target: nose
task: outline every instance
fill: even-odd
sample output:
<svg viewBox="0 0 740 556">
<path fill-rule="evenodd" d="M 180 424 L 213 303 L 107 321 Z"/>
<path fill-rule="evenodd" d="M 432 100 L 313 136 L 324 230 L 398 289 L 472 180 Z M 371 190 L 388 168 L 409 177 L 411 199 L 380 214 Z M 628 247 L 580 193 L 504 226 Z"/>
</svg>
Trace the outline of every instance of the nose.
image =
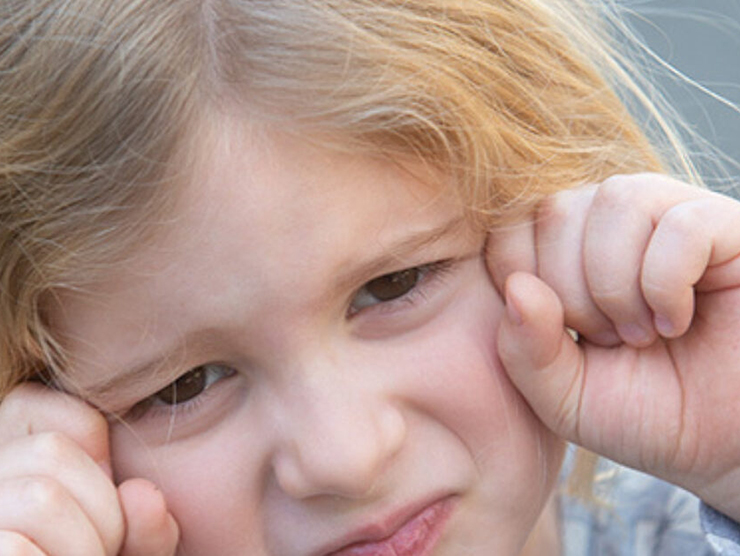
<svg viewBox="0 0 740 556">
<path fill-rule="evenodd" d="M 371 391 L 345 379 L 334 380 L 307 380 L 295 388 L 296 395 L 291 397 L 289 407 L 283 407 L 289 418 L 280 419 L 279 433 L 281 440 L 273 462 L 274 470 L 280 488 L 291 497 L 301 499 L 319 495 L 331 495 L 352 498 L 361 498 L 368 495 L 400 451 L 405 441 L 407 425 L 401 411 L 388 397 L 377 391 Z"/>
</svg>

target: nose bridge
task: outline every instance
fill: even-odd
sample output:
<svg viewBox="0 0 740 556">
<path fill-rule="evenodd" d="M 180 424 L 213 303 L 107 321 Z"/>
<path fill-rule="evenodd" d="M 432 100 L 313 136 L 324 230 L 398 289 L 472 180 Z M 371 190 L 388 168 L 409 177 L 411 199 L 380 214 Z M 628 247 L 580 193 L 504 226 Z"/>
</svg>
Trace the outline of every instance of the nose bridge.
<svg viewBox="0 0 740 556">
<path fill-rule="evenodd" d="M 292 375 L 288 390 L 290 394 L 284 398 L 280 429 L 281 439 L 275 456 L 274 469 L 280 487 L 292 497 L 303 498 L 323 494 L 328 494 L 354 498 L 361 497 L 369 492 L 403 445 L 406 433 L 406 424 L 390 393 L 383 390 L 382 385 L 356 379 L 356 373 L 350 372 L 335 361 L 323 356 L 320 363 L 315 358 L 311 365 L 303 365 L 300 371 Z"/>
</svg>

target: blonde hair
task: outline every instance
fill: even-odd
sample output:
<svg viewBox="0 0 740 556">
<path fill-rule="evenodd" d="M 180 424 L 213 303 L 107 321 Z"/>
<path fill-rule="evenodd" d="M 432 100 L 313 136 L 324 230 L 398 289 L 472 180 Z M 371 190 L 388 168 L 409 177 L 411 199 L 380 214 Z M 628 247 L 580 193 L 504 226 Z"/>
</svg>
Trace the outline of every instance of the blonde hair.
<svg viewBox="0 0 740 556">
<path fill-rule="evenodd" d="M 0 3 L 0 323 L 0 399 L 15 384 L 58 364 L 62 355 L 44 318 L 45 302 L 56 288 L 79 288 L 142 243 L 169 211 L 177 172 L 173 163 L 210 107 L 238 106 L 253 118 L 325 138 L 334 148 L 393 157 L 416 155 L 452 177 L 477 220 L 488 227 L 554 191 L 603 179 L 612 174 L 668 168 L 627 110 L 626 104 L 638 103 L 656 122 L 679 167 L 692 172 L 670 127 L 625 69 L 625 62 L 610 41 L 609 5 L 576 0 L 71 0 L 19 0 Z"/>
</svg>

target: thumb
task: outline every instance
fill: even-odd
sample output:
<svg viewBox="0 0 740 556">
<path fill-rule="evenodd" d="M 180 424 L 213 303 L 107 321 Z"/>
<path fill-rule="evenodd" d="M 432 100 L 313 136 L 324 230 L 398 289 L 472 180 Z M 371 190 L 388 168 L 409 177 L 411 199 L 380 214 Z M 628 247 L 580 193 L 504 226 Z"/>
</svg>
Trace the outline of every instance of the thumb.
<svg viewBox="0 0 740 556">
<path fill-rule="evenodd" d="M 510 275 L 505 283 L 506 313 L 500 325 L 498 343 L 500 358 L 510 378 L 545 425 L 558 435 L 573 442 L 579 442 L 579 417 L 584 378 L 582 354 L 574 340 L 564 327 L 563 306 L 554 291 L 534 275 L 517 272 Z"/>
<path fill-rule="evenodd" d="M 126 520 L 126 536 L 119 556 L 173 556 L 177 548 L 179 536 L 179 529 L 172 515 L 168 512 L 163 494 L 154 484 L 143 479 L 129 479 L 118 487 L 121 504 Z"/>
</svg>

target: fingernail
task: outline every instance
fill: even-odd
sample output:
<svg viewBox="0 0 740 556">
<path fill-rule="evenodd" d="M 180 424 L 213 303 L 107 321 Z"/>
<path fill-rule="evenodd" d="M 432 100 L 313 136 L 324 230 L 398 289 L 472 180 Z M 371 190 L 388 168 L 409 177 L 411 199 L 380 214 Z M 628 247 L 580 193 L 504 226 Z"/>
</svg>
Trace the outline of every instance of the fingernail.
<svg viewBox="0 0 740 556">
<path fill-rule="evenodd" d="M 628 323 L 626 324 L 621 324 L 617 325 L 617 331 L 622 340 L 628 344 L 635 345 L 643 345 L 650 342 L 650 335 L 648 331 L 640 325 L 633 323 Z"/>
<path fill-rule="evenodd" d="M 597 332 L 585 334 L 583 335 L 588 341 L 600 346 L 609 347 L 618 345 L 622 343 L 621 337 L 613 330 L 605 330 Z"/>
</svg>

